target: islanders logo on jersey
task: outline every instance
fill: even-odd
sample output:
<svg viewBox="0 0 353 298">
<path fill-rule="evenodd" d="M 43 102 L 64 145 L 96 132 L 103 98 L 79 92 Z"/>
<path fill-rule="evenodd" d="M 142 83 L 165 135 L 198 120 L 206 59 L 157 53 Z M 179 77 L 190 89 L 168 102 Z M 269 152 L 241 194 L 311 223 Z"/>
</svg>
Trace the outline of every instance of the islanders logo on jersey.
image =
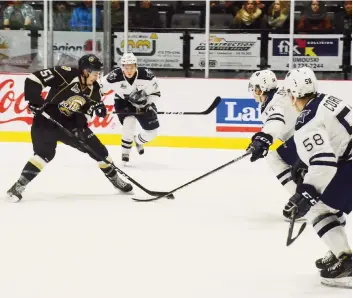
<svg viewBox="0 0 353 298">
<path fill-rule="evenodd" d="M 260 107 L 258 103 L 252 98 L 222 98 L 222 100 L 217 107 L 216 114 L 216 132 L 256 132 L 260 131 L 263 124 L 260 118 Z"/>
</svg>

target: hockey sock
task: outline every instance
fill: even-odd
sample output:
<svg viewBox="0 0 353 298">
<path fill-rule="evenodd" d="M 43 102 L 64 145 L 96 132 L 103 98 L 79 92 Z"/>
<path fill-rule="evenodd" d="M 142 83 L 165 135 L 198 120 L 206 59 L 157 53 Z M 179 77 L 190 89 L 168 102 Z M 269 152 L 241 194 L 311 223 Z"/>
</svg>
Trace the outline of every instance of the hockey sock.
<svg viewBox="0 0 353 298">
<path fill-rule="evenodd" d="M 325 213 L 327 214 L 322 214 L 315 218 L 313 222 L 313 226 L 315 230 L 318 235 L 335 255 L 337 258 L 342 252 L 351 253 L 351 251 L 344 228 L 341 224 L 336 214 L 330 213 Z"/>
<path fill-rule="evenodd" d="M 122 139 L 122 154 L 129 154 L 132 146 L 132 144 L 134 142 L 130 141 L 129 141 Z"/>
<path fill-rule="evenodd" d="M 297 185 L 294 182 L 291 177 L 291 166 L 284 162 L 280 156 L 275 150 L 274 152 L 272 152 L 268 155 L 267 160 L 276 177 L 279 181 L 287 190 L 291 195 L 295 195 Z"/>
<path fill-rule="evenodd" d="M 27 163 L 23 169 L 19 181 L 22 185 L 26 185 L 27 184 L 35 178 L 41 171 L 47 163 L 47 162 L 37 155 L 34 155 Z"/>
<path fill-rule="evenodd" d="M 103 161 L 98 162 L 98 164 L 99 167 L 108 179 L 110 179 L 116 175 L 117 173 L 115 169 L 109 164 L 108 164 Z M 110 162 L 112 162 L 112 159 L 109 155 L 106 159 Z"/>
<path fill-rule="evenodd" d="M 137 135 L 135 139 L 135 143 L 139 144 L 137 145 L 142 145 L 154 139 L 157 135 L 157 129 L 153 129 L 155 130 L 150 130 L 148 131 L 144 130 Z"/>
</svg>

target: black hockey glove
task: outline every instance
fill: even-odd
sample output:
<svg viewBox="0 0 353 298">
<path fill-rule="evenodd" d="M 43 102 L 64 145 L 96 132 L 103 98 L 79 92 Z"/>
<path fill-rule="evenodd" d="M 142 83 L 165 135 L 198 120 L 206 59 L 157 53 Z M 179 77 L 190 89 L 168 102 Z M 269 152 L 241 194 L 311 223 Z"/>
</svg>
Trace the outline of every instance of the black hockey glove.
<svg viewBox="0 0 353 298">
<path fill-rule="evenodd" d="M 138 109 L 138 112 L 142 113 L 146 113 L 157 114 L 157 108 L 155 104 L 154 103 L 150 103 L 152 104 L 149 104 L 142 108 Z"/>
<path fill-rule="evenodd" d="M 253 162 L 259 159 L 259 158 L 263 158 L 268 154 L 269 148 L 272 145 L 273 141 L 273 137 L 270 135 L 263 132 L 257 132 L 252 138 L 252 143 L 248 146 L 247 150 L 252 149 L 253 151 L 250 161 Z"/>
<path fill-rule="evenodd" d="M 296 194 L 293 195 L 285 206 L 283 211 L 283 215 L 287 218 L 292 218 L 292 213 L 298 218 L 305 216 L 312 206 L 314 206 L 319 200 L 319 195 L 313 185 L 307 184 L 302 184 L 298 186 Z"/>
<path fill-rule="evenodd" d="M 300 160 L 302 159 L 298 159 L 292 167 L 291 172 L 291 177 L 292 179 L 298 186 L 302 184 L 304 179 L 304 177 L 308 171 L 308 167 L 305 163 Z"/>
<path fill-rule="evenodd" d="M 103 118 L 106 117 L 107 113 L 107 110 L 103 102 L 101 101 L 99 102 L 98 102 L 91 104 L 87 112 L 88 115 L 93 116 L 93 112 L 95 112 L 96 116 L 99 117 Z"/>
<path fill-rule="evenodd" d="M 29 103 L 28 105 L 28 109 L 35 115 L 39 115 L 43 112 L 44 108 L 44 106 L 42 105 L 37 105 Z"/>
</svg>

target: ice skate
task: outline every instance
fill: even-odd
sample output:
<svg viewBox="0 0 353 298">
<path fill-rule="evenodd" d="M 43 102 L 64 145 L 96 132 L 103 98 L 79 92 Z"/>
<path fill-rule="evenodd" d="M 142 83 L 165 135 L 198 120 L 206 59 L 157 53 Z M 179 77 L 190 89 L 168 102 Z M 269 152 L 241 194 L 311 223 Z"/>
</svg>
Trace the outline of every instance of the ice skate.
<svg viewBox="0 0 353 298">
<path fill-rule="evenodd" d="M 352 288 L 352 254 L 343 253 L 339 256 L 338 261 L 332 266 L 326 269 L 324 269 L 320 272 L 321 278 L 321 283 L 328 286 L 344 288 Z"/>
</svg>

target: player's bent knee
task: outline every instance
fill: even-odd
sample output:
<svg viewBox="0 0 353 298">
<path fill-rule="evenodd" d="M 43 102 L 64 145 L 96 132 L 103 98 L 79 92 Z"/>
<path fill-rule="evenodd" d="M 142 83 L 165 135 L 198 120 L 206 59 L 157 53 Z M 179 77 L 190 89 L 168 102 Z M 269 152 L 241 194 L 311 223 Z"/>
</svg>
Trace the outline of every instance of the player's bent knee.
<svg viewBox="0 0 353 298">
<path fill-rule="evenodd" d="M 34 157 L 38 156 L 37 157 L 39 161 L 39 159 L 44 161 L 47 163 L 48 163 L 54 159 L 56 153 L 55 149 L 54 151 L 35 151 L 35 153 Z"/>
<path fill-rule="evenodd" d="M 158 134 L 158 128 L 151 130 L 145 130 L 140 133 L 142 138 L 144 138 L 142 139 L 148 142 L 154 139 Z"/>
</svg>

